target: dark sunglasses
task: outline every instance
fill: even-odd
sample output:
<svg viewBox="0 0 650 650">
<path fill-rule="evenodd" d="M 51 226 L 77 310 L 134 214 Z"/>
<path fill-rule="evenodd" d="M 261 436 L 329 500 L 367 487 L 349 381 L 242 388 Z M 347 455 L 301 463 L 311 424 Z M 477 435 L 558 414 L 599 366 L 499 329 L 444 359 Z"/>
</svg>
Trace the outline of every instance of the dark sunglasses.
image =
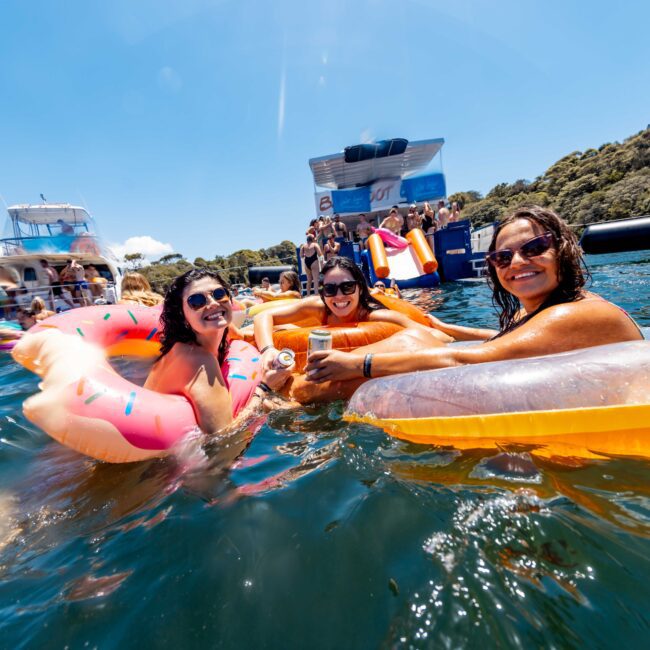
<svg viewBox="0 0 650 650">
<path fill-rule="evenodd" d="M 494 251 L 486 255 L 487 261 L 495 267 L 500 268 L 507 268 L 512 262 L 515 253 L 519 252 L 522 257 L 526 259 L 542 255 L 550 249 L 554 242 L 554 237 L 551 232 L 547 232 L 527 241 L 518 248 L 512 249 L 506 248 Z"/>
<path fill-rule="evenodd" d="M 326 283 L 322 285 L 322 292 L 325 297 L 333 297 L 337 295 L 339 288 L 343 295 L 350 295 L 354 293 L 358 285 L 356 281 L 345 281 L 338 284 L 334 283 Z"/>
<path fill-rule="evenodd" d="M 187 303 L 190 308 L 195 311 L 204 307 L 205 307 L 208 302 L 208 296 L 211 296 L 215 301 L 219 302 L 230 296 L 224 287 L 218 287 L 210 292 L 204 293 L 198 293 L 192 294 L 187 297 Z"/>
</svg>

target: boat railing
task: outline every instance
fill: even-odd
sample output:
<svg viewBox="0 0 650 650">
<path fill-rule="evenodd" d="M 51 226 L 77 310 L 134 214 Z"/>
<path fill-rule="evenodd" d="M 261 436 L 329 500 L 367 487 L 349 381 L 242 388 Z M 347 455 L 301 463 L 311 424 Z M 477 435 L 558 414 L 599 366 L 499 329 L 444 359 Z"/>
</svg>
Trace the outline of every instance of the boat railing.
<svg viewBox="0 0 650 650">
<path fill-rule="evenodd" d="M 89 281 L 75 282 L 64 282 L 53 285 L 30 285 L 6 290 L 7 297 L 4 302 L 0 302 L 0 316 L 8 320 L 15 319 L 19 310 L 28 311 L 34 298 L 40 297 L 44 301 L 46 309 L 55 312 L 65 311 L 79 307 L 96 305 L 113 304 L 117 302 L 116 284 L 103 278 L 98 282 Z"/>
<path fill-rule="evenodd" d="M 66 234 L 32 236 L 12 237 L 0 239 L 0 254 L 6 256 L 38 253 L 45 254 L 81 254 L 86 253 L 96 255 L 102 255 L 101 247 L 98 237 L 88 233 L 70 235 Z"/>
</svg>

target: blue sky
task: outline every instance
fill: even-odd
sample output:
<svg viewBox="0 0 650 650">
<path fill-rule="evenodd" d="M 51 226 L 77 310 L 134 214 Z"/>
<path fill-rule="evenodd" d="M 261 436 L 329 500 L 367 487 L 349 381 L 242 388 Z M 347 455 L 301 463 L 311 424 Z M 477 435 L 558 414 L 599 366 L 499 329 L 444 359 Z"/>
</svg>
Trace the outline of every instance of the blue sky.
<svg viewBox="0 0 650 650">
<path fill-rule="evenodd" d="M 284 239 L 301 240 L 308 220 L 314 216 L 313 186 L 307 160 L 365 140 L 402 136 L 412 140 L 444 136 L 443 161 L 449 192 L 474 189 L 484 193 L 497 183 L 535 177 L 568 152 L 622 139 L 646 127 L 650 119 L 650 3 L 553 0 L 401 0 L 312 1 L 186 0 L 30 0 L 1 0 L 0 5 L 0 192 L 7 203 L 38 202 L 41 191 L 52 202 L 85 203 L 96 217 L 106 239 L 118 244 L 139 236 L 139 250 L 153 254 L 174 250 L 192 259 L 271 245 Z"/>
</svg>

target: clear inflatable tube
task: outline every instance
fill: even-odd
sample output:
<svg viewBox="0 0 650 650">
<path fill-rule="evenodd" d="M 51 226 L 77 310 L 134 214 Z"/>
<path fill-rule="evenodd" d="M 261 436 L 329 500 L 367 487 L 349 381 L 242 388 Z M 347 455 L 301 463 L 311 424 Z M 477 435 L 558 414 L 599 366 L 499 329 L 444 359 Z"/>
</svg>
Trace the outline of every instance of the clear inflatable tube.
<svg viewBox="0 0 650 650">
<path fill-rule="evenodd" d="M 578 441 L 581 446 L 606 452 L 650 456 L 650 341 L 637 341 L 600 346 L 549 356 L 486 363 L 387 377 L 369 381 L 358 389 L 349 403 L 345 419 L 376 424 L 396 435 L 413 441 L 440 444 L 489 438 L 493 444 L 503 441 L 548 440 L 569 444 Z"/>
</svg>

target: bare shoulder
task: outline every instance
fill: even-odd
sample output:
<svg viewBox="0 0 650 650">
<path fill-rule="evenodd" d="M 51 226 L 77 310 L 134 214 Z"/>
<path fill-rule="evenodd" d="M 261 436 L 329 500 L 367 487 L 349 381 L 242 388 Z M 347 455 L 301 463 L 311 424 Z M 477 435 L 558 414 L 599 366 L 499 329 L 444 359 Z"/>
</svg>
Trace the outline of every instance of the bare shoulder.
<svg viewBox="0 0 650 650">
<path fill-rule="evenodd" d="M 595 294 L 587 293 L 584 299 L 573 302 L 556 305 L 548 308 L 530 321 L 531 323 L 539 319 L 540 323 L 544 321 L 558 325 L 564 324 L 574 326 L 578 324 L 582 327 L 594 330 L 604 326 L 620 328 L 622 332 L 628 331 L 638 334 L 638 329 L 629 315 L 621 308 Z"/>
<path fill-rule="evenodd" d="M 531 354 L 547 354 L 606 344 L 640 339 L 641 335 L 636 325 L 620 308 L 602 299 L 596 297 L 557 305 L 547 308 L 516 329 L 493 342 L 494 347 L 504 346 L 515 352 L 514 356 L 527 356 Z"/>
<path fill-rule="evenodd" d="M 190 383 L 200 374 L 206 372 L 212 376 L 218 371 L 217 362 L 214 356 L 210 354 L 199 346 L 183 343 L 176 343 L 166 355 L 156 362 L 144 386 L 160 392 L 171 393 L 183 393 L 186 386 Z"/>
</svg>

